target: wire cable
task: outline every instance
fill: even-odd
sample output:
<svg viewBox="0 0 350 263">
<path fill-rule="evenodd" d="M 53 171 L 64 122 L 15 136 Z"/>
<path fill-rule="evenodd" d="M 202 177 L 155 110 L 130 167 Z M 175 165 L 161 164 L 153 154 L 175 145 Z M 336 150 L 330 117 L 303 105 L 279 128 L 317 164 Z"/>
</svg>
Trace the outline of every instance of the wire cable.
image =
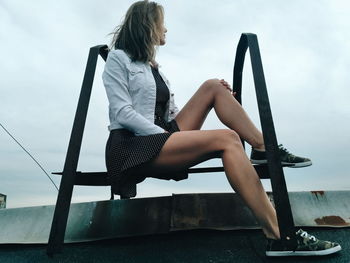
<svg viewBox="0 0 350 263">
<path fill-rule="evenodd" d="M 0 123 L 0 125 L 11 138 L 26 152 L 32 159 L 40 168 L 47 176 L 52 183 L 55 187 L 57 190 L 58 192 L 59 190 L 57 186 L 49 175 L 36 159 L 21 145 L 4 126 Z"/>
</svg>

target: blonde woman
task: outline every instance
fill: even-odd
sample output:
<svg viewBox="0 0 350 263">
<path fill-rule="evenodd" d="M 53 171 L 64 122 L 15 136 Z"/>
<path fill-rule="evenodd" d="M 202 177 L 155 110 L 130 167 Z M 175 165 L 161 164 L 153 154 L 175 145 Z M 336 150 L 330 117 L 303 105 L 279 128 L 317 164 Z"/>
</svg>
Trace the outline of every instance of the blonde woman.
<svg viewBox="0 0 350 263">
<path fill-rule="evenodd" d="M 167 30 L 164 25 L 164 12 L 162 6 L 154 2 L 140 1 L 133 4 L 128 10 L 123 23 L 116 29 L 103 74 L 103 79 L 109 101 L 110 134 L 106 147 L 106 162 L 108 173 L 113 179 L 113 192 L 122 195 L 122 185 L 131 180 L 138 182 L 144 180 L 147 174 L 153 177 L 178 180 L 186 178 L 187 174 L 183 172 L 190 167 L 212 158 L 221 158 L 227 178 L 231 186 L 242 198 L 257 218 L 268 241 L 266 255 L 273 256 L 319 255 L 331 254 L 341 249 L 339 244 L 326 241 L 321 241 L 301 230 L 297 231 L 298 247 L 293 251 L 285 251 L 281 244 L 275 209 L 271 204 L 256 172 L 251 163 L 266 163 L 264 143 L 262 133 L 257 129 L 234 97 L 230 86 L 225 80 L 211 79 L 204 82 L 183 108 L 179 110 L 174 101 L 174 94 L 167 79 L 160 71 L 155 59 L 157 46 L 165 45 Z M 201 130 L 202 124 L 213 107 L 217 116 L 228 129 Z M 281 146 L 281 158 L 283 162 L 298 167 L 311 165 L 310 159 L 294 156 Z M 242 146 L 240 138 L 242 138 L 252 146 L 251 160 L 248 159 Z"/>
</svg>

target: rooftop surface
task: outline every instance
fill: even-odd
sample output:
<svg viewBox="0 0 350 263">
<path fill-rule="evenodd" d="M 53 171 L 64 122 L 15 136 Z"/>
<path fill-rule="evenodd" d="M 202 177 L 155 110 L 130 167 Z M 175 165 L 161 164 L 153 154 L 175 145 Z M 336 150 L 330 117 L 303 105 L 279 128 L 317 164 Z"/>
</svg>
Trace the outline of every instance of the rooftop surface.
<svg viewBox="0 0 350 263">
<path fill-rule="evenodd" d="M 105 262 L 132 263 L 145 262 L 156 263 L 161 262 L 172 263 L 191 262 L 195 263 L 206 262 L 210 263 L 241 262 L 311 262 L 350 263 L 350 228 L 302 228 L 319 238 L 339 242 L 342 247 L 342 251 L 332 255 L 320 257 L 300 257 L 268 258 L 264 256 L 265 248 L 265 240 L 261 230 L 232 230 L 228 231 L 216 230 L 198 230 L 178 231 L 165 234 L 148 235 L 139 237 L 118 238 L 109 240 L 70 244 L 65 245 L 62 253 L 56 254 L 53 258 L 49 258 L 46 254 L 46 245 L 0 245 L 0 263 L 40 262 Z"/>
<path fill-rule="evenodd" d="M 301 228 L 320 239 L 334 241 L 340 243 L 343 249 L 340 253 L 323 257 L 265 258 L 265 238 L 256 221 L 239 196 L 233 193 L 213 193 L 175 194 L 171 196 L 132 199 L 128 200 L 111 200 L 71 204 L 63 252 L 50 258 L 45 254 L 53 215 L 54 206 L 45 206 L 5 209 L 0 210 L 0 263 L 43 262 L 110 262 L 127 263 L 150 262 L 155 263 L 188 262 L 195 263 L 206 262 L 211 263 L 238 262 L 333 262 L 350 263 L 350 191 L 313 191 L 311 192 L 289 192 L 296 229 Z M 272 203 L 274 197 L 268 193 Z"/>
</svg>

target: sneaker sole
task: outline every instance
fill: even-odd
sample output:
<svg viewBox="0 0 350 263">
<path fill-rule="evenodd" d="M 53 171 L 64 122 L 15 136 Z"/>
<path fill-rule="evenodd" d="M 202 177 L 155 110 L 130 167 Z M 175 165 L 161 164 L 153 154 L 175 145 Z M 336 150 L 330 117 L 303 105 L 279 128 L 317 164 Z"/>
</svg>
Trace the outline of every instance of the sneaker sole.
<svg viewBox="0 0 350 263">
<path fill-rule="evenodd" d="M 290 168 L 300 168 L 310 166 L 312 165 L 312 161 L 306 161 L 308 162 L 296 163 L 291 163 L 285 162 L 281 162 L 282 165 L 286 165 Z M 267 164 L 267 160 L 251 160 L 251 163 L 254 164 L 258 165 L 263 164 Z"/>
<path fill-rule="evenodd" d="M 273 257 L 292 256 L 322 256 L 332 254 L 337 252 L 341 250 L 341 246 L 339 244 L 338 246 L 324 250 L 316 251 L 266 251 L 266 256 Z"/>
</svg>

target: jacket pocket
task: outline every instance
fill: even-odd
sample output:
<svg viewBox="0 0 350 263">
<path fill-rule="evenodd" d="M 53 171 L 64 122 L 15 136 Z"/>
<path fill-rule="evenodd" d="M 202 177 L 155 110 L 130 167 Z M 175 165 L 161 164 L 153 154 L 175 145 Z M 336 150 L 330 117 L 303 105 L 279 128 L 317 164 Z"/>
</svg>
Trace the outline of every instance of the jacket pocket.
<svg viewBox="0 0 350 263">
<path fill-rule="evenodd" d="M 131 64 L 127 66 L 129 81 L 129 91 L 134 94 L 139 92 L 142 87 L 144 87 L 145 81 L 145 70 L 143 65 L 140 65 L 132 63 Z"/>
</svg>

